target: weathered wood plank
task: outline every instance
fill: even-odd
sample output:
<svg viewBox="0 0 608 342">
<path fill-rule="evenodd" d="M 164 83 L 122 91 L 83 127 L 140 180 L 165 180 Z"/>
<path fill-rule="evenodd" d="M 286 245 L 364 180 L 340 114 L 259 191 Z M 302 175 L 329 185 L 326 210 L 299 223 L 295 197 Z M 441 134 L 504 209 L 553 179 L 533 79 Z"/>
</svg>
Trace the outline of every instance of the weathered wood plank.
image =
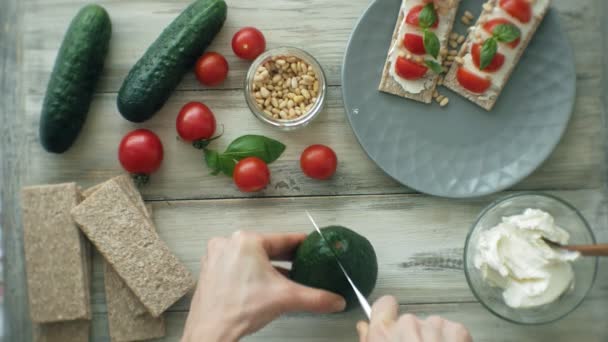
<svg viewBox="0 0 608 342">
<path fill-rule="evenodd" d="M 4 286 L 4 333 L 3 338 L 7 341 L 31 341 L 31 325 L 28 314 L 23 255 L 23 247 L 21 223 L 18 207 L 18 198 L 23 164 L 21 157 L 25 147 L 22 127 L 24 114 L 21 110 L 23 106 L 21 93 L 20 71 L 22 59 L 21 40 L 22 9 L 18 0 L 3 0 L 0 6 L 0 148 L 0 221 L 3 255 L 0 260 L 3 264 L 3 278 L 0 278 L 0 286 Z"/>
<path fill-rule="evenodd" d="M 198 274 L 200 257 L 204 254 L 207 240 L 215 236 L 226 236 L 237 230 L 247 230 L 259 232 L 309 232 L 313 229 L 303 212 L 310 209 L 320 225 L 340 224 L 351 228 L 367 237 L 375 247 L 379 262 L 379 276 L 377 286 L 372 298 L 385 294 L 394 294 L 402 304 L 475 301 L 464 276 L 462 255 L 466 235 L 480 210 L 497 196 L 468 201 L 451 201 L 419 195 L 383 195 L 379 196 L 357 196 L 289 198 L 152 202 L 157 229 L 161 237 L 178 257 L 194 274 Z M 595 230 L 599 241 L 608 241 L 606 201 L 601 191 L 590 190 L 556 192 L 556 194 L 580 208 Z M 94 262 L 93 301 L 95 312 L 105 311 L 99 255 Z M 599 276 L 594 296 L 608 296 L 608 278 Z M 170 310 L 184 310 L 188 308 L 189 298 L 185 298 Z"/>
<path fill-rule="evenodd" d="M 401 305 L 400 313 L 408 312 L 424 317 L 431 315 L 440 315 L 452 320 L 460 322 L 467 326 L 476 342 L 496 341 L 531 342 L 543 341 L 566 342 L 578 341 L 601 342 L 608 340 L 608 331 L 601 322 L 608 312 L 604 296 L 603 300 L 588 300 L 572 314 L 557 322 L 548 325 L 534 326 L 513 325 L 494 316 L 477 303 L 430 304 L 424 305 Z M 319 316 L 307 315 L 287 315 L 275 321 L 254 335 L 242 340 L 252 342 L 260 341 L 269 342 L 299 341 L 304 342 L 350 342 L 357 341 L 355 326 L 357 321 L 364 318 L 359 311 L 351 313 Z M 167 335 L 162 341 L 180 342 L 186 317 L 186 312 L 173 312 L 166 315 Z M 93 342 L 108 341 L 106 316 L 99 314 L 94 317 Z"/>
<path fill-rule="evenodd" d="M 212 177 L 202 159 L 202 153 L 176 139 L 175 118 L 182 105 L 189 101 L 204 101 L 215 111 L 219 123 L 224 125 L 225 135 L 213 145 L 223 148 L 233 139 L 243 134 L 262 134 L 279 139 L 288 146 L 283 156 L 271 166 L 272 182 L 267 190 L 253 196 L 293 196 L 316 195 L 405 193 L 413 191 L 399 185 L 380 170 L 364 153 L 347 123 L 342 106 L 339 87 L 332 87 L 329 92 L 327 110 L 308 128 L 294 132 L 279 132 L 261 123 L 252 115 L 244 102 L 242 91 L 180 92 L 172 97 L 162 111 L 144 126 L 158 133 L 164 143 L 165 159 L 159 172 L 152 177 L 151 184 L 143 189 L 146 199 L 181 199 L 238 197 L 245 196 L 234 187 L 230 178 L 224 176 Z M 38 122 L 42 96 L 27 96 L 26 111 L 27 157 L 26 184 L 50 183 L 76 180 L 85 187 L 106 180 L 121 170 L 116 156 L 118 143 L 124 134 L 137 126 L 122 119 L 115 109 L 115 93 L 96 96 L 89 118 L 80 137 L 71 150 L 62 155 L 52 155 L 43 151 L 38 142 Z M 579 104 L 563 140 L 548 161 L 536 173 L 515 187 L 521 190 L 595 188 L 601 183 L 603 154 L 601 149 L 603 137 L 598 97 L 579 94 Z M 299 167 L 299 155 L 306 146 L 315 143 L 324 143 L 335 149 L 339 159 L 338 174 L 329 182 L 314 181 L 304 176 Z"/>
<path fill-rule="evenodd" d="M 266 34 L 269 48 L 284 46 L 302 46 L 314 55 L 324 67 L 331 85 L 340 85 L 340 72 L 344 50 L 352 29 L 360 15 L 369 4 L 370 0 L 356 0 L 346 3 L 340 0 L 284 0 L 279 3 L 272 0 L 259 0 L 254 3 L 246 0 L 230 0 L 227 23 L 210 48 L 225 55 L 231 66 L 229 78 L 221 87 L 228 88 L 241 88 L 248 63 L 235 58 L 230 46 L 231 36 L 242 26 L 256 26 Z M 104 92 L 116 92 L 129 69 L 158 35 L 190 1 L 142 0 L 132 1 L 102 0 L 98 2 L 107 8 L 113 20 L 113 35 L 109 59 L 100 89 Z M 26 2 L 25 26 L 26 72 L 27 92 L 42 93 L 67 24 L 85 0 L 30 0 Z M 599 78 L 598 70 L 602 46 L 593 43 L 601 40 L 599 28 L 600 22 L 596 9 L 597 0 L 572 1 L 568 0 L 554 0 L 554 7 L 559 10 L 564 27 L 575 49 L 579 81 L 584 89 L 595 89 Z M 178 89 L 187 90 L 203 89 L 190 73 Z"/>
</svg>

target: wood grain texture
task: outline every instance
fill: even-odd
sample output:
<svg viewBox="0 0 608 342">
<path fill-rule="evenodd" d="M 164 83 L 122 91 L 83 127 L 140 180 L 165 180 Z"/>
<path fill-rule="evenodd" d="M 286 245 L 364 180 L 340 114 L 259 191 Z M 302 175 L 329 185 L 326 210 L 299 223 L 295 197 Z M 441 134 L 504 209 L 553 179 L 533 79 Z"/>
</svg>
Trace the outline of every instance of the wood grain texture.
<svg viewBox="0 0 608 342">
<path fill-rule="evenodd" d="M 227 56 L 232 71 L 221 89 L 206 91 L 190 73 L 161 112 L 144 125 L 133 125 L 120 118 L 115 106 L 115 94 L 128 70 L 160 32 L 187 4 L 190 0 L 99 0 L 112 16 L 114 32 L 106 69 L 85 128 L 72 150 L 58 157 L 43 153 L 37 138 L 37 124 L 43 93 L 67 24 L 86 0 L 21 0 L 3 0 L 0 15 L 0 127 L 2 224 L 6 264 L 5 308 L 9 310 L 10 341 L 31 341 L 25 296 L 20 222 L 16 196 L 22 184 L 73 181 L 87 187 L 112 177 L 120 170 L 116 157 L 117 144 L 124 133 L 136 127 L 152 128 L 161 136 L 167 153 L 163 168 L 143 191 L 145 198 L 153 205 L 160 235 L 191 271 L 198 273 L 198 261 L 210 236 L 227 235 L 237 229 L 264 231 L 311 231 L 301 211 L 310 208 L 322 225 L 338 222 L 359 230 L 380 248 L 380 283 L 372 298 L 389 293 L 398 296 L 404 310 L 424 315 L 441 314 L 469 325 L 477 341 L 608 340 L 606 329 L 601 323 L 607 315 L 608 263 L 602 260 L 598 281 L 588 301 L 568 318 L 555 324 L 533 328 L 511 325 L 492 316 L 473 300 L 462 271 L 463 238 L 476 215 L 493 197 L 467 201 L 450 201 L 414 194 L 382 173 L 364 154 L 348 126 L 341 101 L 340 72 L 344 49 L 351 31 L 369 0 L 259 0 L 229 0 L 228 21 L 211 48 Z M 577 76 L 577 99 L 573 118 L 562 142 L 544 165 L 514 189 L 567 190 L 555 193 L 576 204 L 596 227 L 608 227 L 605 194 L 605 109 L 606 78 L 597 70 L 607 71 L 608 24 L 599 20 L 608 14 L 608 5 L 602 0 L 553 0 L 575 52 Z M 321 61 L 331 86 L 326 112 L 308 129 L 292 133 L 276 133 L 255 120 L 246 107 L 241 89 L 248 63 L 235 58 L 228 43 L 233 33 L 244 25 L 257 26 L 265 32 L 270 48 L 285 45 L 302 46 Z M 273 185 L 261 195 L 282 198 L 244 199 L 227 177 L 210 177 L 199 152 L 175 140 L 174 118 L 182 104 L 192 100 L 207 102 L 225 127 L 225 136 L 217 144 L 223 149 L 231 139 L 246 133 L 264 134 L 280 139 L 289 146 L 283 158 L 272 165 Z M 354 322 L 363 316 L 352 314 L 330 316 L 290 315 L 272 324 L 248 341 L 354 341 Z M 303 177 L 296 163 L 301 149 L 312 143 L 326 143 L 335 148 L 340 159 L 339 173 L 330 183 L 314 182 Z M 93 341 L 108 341 L 100 255 L 95 254 L 93 272 Z M 171 308 L 167 316 L 168 341 L 179 341 L 188 305 L 188 297 Z M 597 230 L 598 239 L 608 241 L 607 230 Z"/>
<path fill-rule="evenodd" d="M 248 196 L 290 196 L 410 193 L 410 189 L 399 185 L 385 174 L 365 155 L 346 121 L 338 87 L 331 87 L 328 93 L 328 106 L 324 113 L 306 129 L 294 132 L 279 132 L 257 121 L 246 106 L 241 91 L 181 92 L 175 93 L 161 112 L 143 126 L 156 132 L 164 143 L 165 157 L 161 169 L 151 177 L 151 183 L 141 189 L 145 199 L 179 199 L 222 198 L 247 196 L 234 187 L 230 178 L 223 176 L 209 176 L 209 170 L 203 161 L 203 153 L 178 140 L 175 130 L 175 117 L 183 104 L 189 101 L 203 101 L 215 111 L 219 125 L 224 125 L 224 136 L 213 144 L 213 148 L 224 149 L 230 141 L 243 134 L 261 134 L 278 139 L 288 146 L 282 158 L 270 165 L 272 175 L 271 184 L 265 191 Z M 103 181 L 122 171 L 116 156 L 118 143 L 124 134 L 138 126 L 123 120 L 115 109 L 115 93 L 96 96 L 84 130 L 71 150 L 60 156 L 48 154 L 40 147 L 37 136 L 37 126 L 41 97 L 33 95 L 27 97 L 26 107 L 28 136 L 28 169 L 25 176 L 25 184 L 51 183 L 77 180 L 86 187 Z M 599 98 L 580 93 L 578 100 L 579 106 L 561 143 L 546 163 L 533 175 L 514 187 L 519 190 L 550 189 L 573 189 L 598 187 L 602 176 L 601 167 L 603 156 L 600 148 L 602 139 L 601 112 L 599 108 Z M 338 172 L 331 181 L 321 182 L 309 179 L 300 171 L 298 159 L 302 150 L 312 143 L 323 143 L 333 147 L 339 158 Z"/>
<path fill-rule="evenodd" d="M 499 319 L 491 315 L 479 303 L 454 303 L 401 305 L 400 313 L 411 313 L 424 317 L 432 315 L 440 315 L 448 319 L 461 322 L 469 328 L 475 342 L 534 342 L 543 341 L 566 342 L 578 341 L 593 342 L 605 342 L 608 338 L 608 332 L 602 324 L 598 323 L 597 319 L 608 313 L 605 303 L 599 300 L 589 300 L 568 317 L 555 323 L 538 326 L 518 326 Z M 283 342 L 287 341 L 302 342 L 351 342 L 358 341 L 355 329 L 356 322 L 365 318 L 359 311 L 343 314 L 316 316 L 303 314 L 289 315 L 282 317 L 254 335 L 243 339 L 247 342 Z M 167 335 L 163 341 L 176 342 L 180 340 L 186 317 L 186 312 L 172 312 L 167 314 Z M 99 315 L 94 318 L 93 342 L 107 341 L 105 316 Z"/>
<path fill-rule="evenodd" d="M 260 133 L 278 138 L 288 146 L 285 155 L 272 166 L 273 182 L 271 188 L 254 196 L 294 196 L 317 195 L 406 193 L 413 191 L 396 183 L 369 160 L 358 144 L 346 120 L 342 104 L 339 74 L 343 51 L 352 27 L 367 4 L 367 0 L 358 0 L 345 6 L 338 0 L 284 1 L 279 8 L 270 0 L 257 1 L 253 12 L 250 2 L 243 0 L 231 1 L 227 24 L 210 49 L 220 51 L 228 57 L 231 68 L 230 77 L 223 88 L 241 88 L 247 63 L 235 60 L 228 43 L 232 34 L 242 22 L 259 27 L 266 33 L 270 46 L 289 45 L 303 46 L 317 57 L 325 68 L 331 84 L 327 109 L 311 127 L 298 132 L 282 133 L 265 126 L 254 118 L 245 104 L 241 89 L 202 91 L 192 74 L 188 75 L 163 109 L 142 127 L 154 129 L 165 143 L 166 159 L 160 171 L 143 191 L 146 199 L 177 199 L 243 197 L 226 177 L 207 177 L 208 171 L 202 162 L 202 154 L 175 139 L 174 119 L 181 106 L 188 101 L 202 101 L 210 106 L 225 129 L 225 136 L 216 143 L 223 148 L 234 138 L 244 133 Z M 116 160 L 116 149 L 122 135 L 137 126 L 122 119 L 116 110 L 115 93 L 128 70 L 165 25 L 184 7 L 187 1 L 101 1 L 111 14 L 114 26 L 111 51 L 99 90 L 102 94 L 97 95 L 84 130 L 72 150 L 59 157 L 45 153 L 39 145 L 37 129 L 44 87 L 64 30 L 65 23 L 80 5 L 81 1 L 51 1 L 30 0 L 26 3 L 25 28 L 24 82 L 27 90 L 25 125 L 27 132 L 29 162 L 36 166 L 28 170 L 25 184 L 78 180 L 87 186 L 100 182 L 117 173 L 120 168 Z M 576 2 L 554 1 L 575 50 L 578 94 L 573 118 L 564 138 L 555 152 L 535 173 L 514 188 L 519 190 L 596 188 L 602 184 L 604 155 L 600 148 L 603 143 L 602 109 L 600 81 L 601 56 L 600 33 L 595 0 Z M 297 160 L 301 151 L 311 143 L 326 143 L 336 150 L 340 160 L 338 175 L 329 183 L 310 181 L 300 172 Z M 320 25 L 319 12 L 332 17 Z M 307 18 L 294 28 L 294 16 Z M 582 21 L 595 24 L 581 26 Z"/>
<path fill-rule="evenodd" d="M 22 111 L 23 107 L 20 77 L 22 62 L 22 18 L 21 14 L 22 8 L 19 0 L 3 0 L 1 4 L 0 17 L 0 161 L 0 226 L 2 233 L 3 262 L 4 296 L 3 304 L 5 317 L 6 341 L 31 341 L 32 337 L 31 323 L 29 319 L 27 304 L 27 291 L 23 253 L 23 244 L 18 196 L 20 189 L 23 166 L 21 157 L 24 151 L 23 118 Z"/>
<path fill-rule="evenodd" d="M 394 294 L 401 304 L 475 301 L 465 280 L 462 257 L 465 238 L 478 213 L 496 197 L 457 202 L 420 195 L 383 195 L 379 196 L 347 196 L 335 197 L 252 199 L 152 202 L 158 234 L 167 245 L 195 276 L 199 273 L 199 261 L 205 251 L 207 241 L 213 236 L 227 236 L 238 230 L 246 230 L 264 233 L 301 232 L 308 233 L 313 229 L 304 213 L 309 209 L 320 226 L 339 224 L 350 228 L 367 237 L 375 247 L 379 263 L 378 283 L 371 299 L 383 294 Z M 606 221 L 606 199 L 600 190 L 580 190 L 554 193 L 580 208 L 593 227 L 600 241 L 608 241 L 608 231 Z M 93 277 L 93 302 L 95 310 L 103 310 L 101 275 L 96 259 Z M 608 278 L 598 277 L 597 296 L 608 296 Z M 179 302 L 170 310 L 187 310 L 188 298 Z"/>
</svg>

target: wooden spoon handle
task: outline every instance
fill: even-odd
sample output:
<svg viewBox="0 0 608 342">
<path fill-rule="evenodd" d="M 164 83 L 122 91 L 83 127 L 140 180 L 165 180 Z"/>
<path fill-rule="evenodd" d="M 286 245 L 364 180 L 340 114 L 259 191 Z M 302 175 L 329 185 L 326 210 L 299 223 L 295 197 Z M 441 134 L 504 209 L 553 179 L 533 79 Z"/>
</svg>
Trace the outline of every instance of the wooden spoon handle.
<svg viewBox="0 0 608 342">
<path fill-rule="evenodd" d="M 608 244 L 596 244 L 594 245 L 576 245 L 562 246 L 561 248 L 573 251 L 577 251 L 581 253 L 581 255 L 586 256 L 608 256 Z"/>
</svg>

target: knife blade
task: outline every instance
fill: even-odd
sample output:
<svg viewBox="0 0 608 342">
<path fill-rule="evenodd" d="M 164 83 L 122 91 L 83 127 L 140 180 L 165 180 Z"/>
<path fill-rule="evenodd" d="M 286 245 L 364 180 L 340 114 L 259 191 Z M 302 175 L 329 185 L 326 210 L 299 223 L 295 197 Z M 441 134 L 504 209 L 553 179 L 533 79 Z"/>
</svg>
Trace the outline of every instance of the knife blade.
<svg viewBox="0 0 608 342">
<path fill-rule="evenodd" d="M 311 215 L 307 210 L 306 213 L 308 217 L 312 224 L 323 240 L 327 245 L 329 249 L 332 253 L 338 265 L 355 293 L 358 300 L 360 304 L 368 319 L 371 319 L 371 307 L 366 299 L 358 289 L 348 274 L 346 270 L 339 259 L 336 252 L 334 251 L 329 242 L 325 237 Z"/>
</svg>

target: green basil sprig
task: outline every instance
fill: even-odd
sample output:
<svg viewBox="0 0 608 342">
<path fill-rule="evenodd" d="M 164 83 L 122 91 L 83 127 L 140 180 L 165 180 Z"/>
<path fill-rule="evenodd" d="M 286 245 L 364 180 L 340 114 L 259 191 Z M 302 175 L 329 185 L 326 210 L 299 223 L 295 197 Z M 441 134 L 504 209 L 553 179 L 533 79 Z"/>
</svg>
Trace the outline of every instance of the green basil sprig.
<svg viewBox="0 0 608 342">
<path fill-rule="evenodd" d="M 493 29 L 492 33 L 492 37 L 488 38 L 483 44 L 481 48 L 480 57 L 480 70 L 484 69 L 490 65 L 497 52 L 498 42 L 510 43 L 518 39 L 521 35 L 519 28 L 512 24 L 499 24 Z"/>
<path fill-rule="evenodd" d="M 423 44 L 426 52 L 435 59 L 438 57 L 440 49 L 440 43 L 438 38 L 434 32 L 429 29 L 437 22 L 438 18 L 433 3 L 429 3 L 423 7 L 418 17 L 419 25 L 423 30 Z M 432 71 L 438 74 L 443 73 L 443 68 L 436 61 L 430 60 L 426 60 L 425 63 Z"/>
<path fill-rule="evenodd" d="M 427 59 L 429 60 L 425 60 L 425 63 L 427 67 L 428 67 L 434 72 L 438 74 L 440 74 L 444 71 L 442 66 L 437 62 L 433 60 Z"/>
<path fill-rule="evenodd" d="M 216 175 L 221 172 L 231 177 L 238 161 L 248 157 L 258 157 L 267 163 L 271 163 L 278 159 L 284 151 L 286 146 L 280 142 L 264 136 L 256 135 L 244 135 L 234 140 L 222 154 L 212 149 L 205 149 L 205 160 L 208 166 L 212 170 L 212 174 Z"/>
</svg>

